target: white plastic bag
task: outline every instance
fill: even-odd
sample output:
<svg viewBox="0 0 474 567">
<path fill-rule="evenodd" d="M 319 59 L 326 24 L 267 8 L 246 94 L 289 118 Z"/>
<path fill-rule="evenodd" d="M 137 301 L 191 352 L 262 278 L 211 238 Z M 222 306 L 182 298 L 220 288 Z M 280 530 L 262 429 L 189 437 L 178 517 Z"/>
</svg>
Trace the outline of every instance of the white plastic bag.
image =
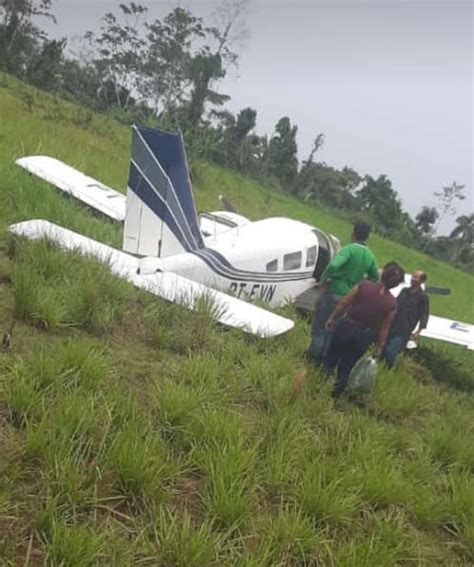
<svg viewBox="0 0 474 567">
<path fill-rule="evenodd" d="M 361 358 L 352 369 L 347 383 L 346 390 L 349 393 L 371 393 L 374 387 L 377 364 L 376 360 L 371 356 L 367 356 Z"/>
</svg>

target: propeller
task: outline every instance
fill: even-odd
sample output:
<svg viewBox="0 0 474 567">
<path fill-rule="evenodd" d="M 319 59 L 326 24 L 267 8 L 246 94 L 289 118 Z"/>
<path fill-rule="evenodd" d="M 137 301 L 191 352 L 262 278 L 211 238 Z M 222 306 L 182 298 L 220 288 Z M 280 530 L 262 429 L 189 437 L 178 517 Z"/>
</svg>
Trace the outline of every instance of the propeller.
<svg viewBox="0 0 474 567">
<path fill-rule="evenodd" d="M 435 286 L 425 286 L 425 292 L 429 294 L 438 295 L 449 295 L 451 294 L 451 290 L 452 289 L 443 287 Z"/>
<path fill-rule="evenodd" d="M 426 293 L 434 295 L 442 295 L 446 296 L 451 294 L 451 289 L 449 288 L 438 286 L 432 285 L 434 286 L 423 284 L 423 288 Z M 405 273 L 405 286 L 410 288 L 412 275 L 409 273 Z"/>
<path fill-rule="evenodd" d="M 233 205 L 225 196 L 221 195 L 219 195 L 219 199 L 225 211 L 233 213 L 237 213 L 237 210 Z"/>
</svg>

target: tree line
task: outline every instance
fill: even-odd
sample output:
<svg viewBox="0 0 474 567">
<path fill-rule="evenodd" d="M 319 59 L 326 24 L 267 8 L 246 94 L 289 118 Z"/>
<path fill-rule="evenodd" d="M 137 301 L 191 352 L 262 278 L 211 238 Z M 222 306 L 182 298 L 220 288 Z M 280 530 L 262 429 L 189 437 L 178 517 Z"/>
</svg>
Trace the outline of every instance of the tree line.
<svg viewBox="0 0 474 567">
<path fill-rule="evenodd" d="M 138 122 L 182 131 L 191 156 L 233 168 L 277 190 L 291 194 L 313 206 L 324 205 L 353 218 L 369 220 L 380 234 L 470 271 L 474 271 L 474 215 L 458 217 L 456 226 L 449 236 L 435 236 L 440 222 L 446 215 L 454 215 L 458 203 L 465 198 L 463 185 L 454 182 L 435 193 L 437 207 L 423 206 L 414 220 L 403 210 L 397 193 L 388 177 L 362 174 L 349 167 L 338 169 L 316 158 L 325 141 L 324 133 L 317 134 L 309 155 L 302 161 L 298 160 L 297 127 L 287 116 L 279 118 L 271 135 L 257 135 L 257 110 L 245 108 L 234 114 L 224 108 L 230 96 L 219 91 L 220 83 L 232 67 L 238 64 L 237 41 L 245 32 L 243 25 L 247 0 L 227 0 L 220 5 L 215 24 L 210 25 L 187 9 L 176 7 L 161 19 L 149 20 L 146 6 L 133 2 L 120 5 L 117 13 L 104 13 L 99 32 L 84 32 L 81 52 L 73 54 L 67 48 L 67 38 L 52 39 L 38 26 L 41 18 L 55 20 L 51 10 L 51 0 L 0 0 L 0 68 L 38 87 L 75 101 L 95 111 L 109 113 L 125 124 Z"/>
</svg>

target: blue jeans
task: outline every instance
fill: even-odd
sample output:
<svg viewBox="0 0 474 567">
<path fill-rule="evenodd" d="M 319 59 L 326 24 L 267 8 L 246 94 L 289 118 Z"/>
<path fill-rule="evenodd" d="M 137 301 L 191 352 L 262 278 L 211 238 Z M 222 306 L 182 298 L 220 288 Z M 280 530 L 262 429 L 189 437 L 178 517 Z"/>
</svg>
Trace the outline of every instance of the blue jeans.
<svg viewBox="0 0 474 567">
<path fill-rule="evenodd" d="M 392 368 L 398 355 L 403 352 L 407 344 L 407 340 L 400 336 L 394 336 L 388 338 L 384 346 L 381 358 L 388 368 Z"/>
<path fill-rule="evenodd" d="M 311 341 L 308 349 L 306 355 L 309 360 L 316 363 L 321 363 L 329 348 L 332 336 L 332 332 L 326 330 L 325 325 L 328 319 L 342 298 L 341 295 L 334 294 L 329 291 L 324 291 L 321 295 L 317 302 L 312 321 L 311 332 Z"/>
<path fill-rule="evenodd" d="M 337 367 L 337 375 L 332 394 L 333 398 L 338 398 L 344 390 L 346 388 L 350 373 L 355 364 L 365 353 L 373 341 L 375 336 L 372 330 L 363 328 L 345 318 L 337 326 L 334 332 L 329 349 L 323 361 L 323 365 L 326 371 L 331 372 Z"/>
</svg>

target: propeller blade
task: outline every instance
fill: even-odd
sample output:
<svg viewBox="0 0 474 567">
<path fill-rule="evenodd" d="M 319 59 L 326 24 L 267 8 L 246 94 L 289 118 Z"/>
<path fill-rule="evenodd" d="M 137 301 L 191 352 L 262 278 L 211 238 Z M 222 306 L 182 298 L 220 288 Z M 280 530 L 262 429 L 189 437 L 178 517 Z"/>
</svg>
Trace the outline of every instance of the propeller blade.
<svg viewBox="0 0 474 567">
<path fill-rule="evenodd" d="M 451 289 L 437 286 L 426 286 L 425 288 L 425 292 L 429 294 L 438 295 L 450 295 L 451 293 Z"/>
</svg>

